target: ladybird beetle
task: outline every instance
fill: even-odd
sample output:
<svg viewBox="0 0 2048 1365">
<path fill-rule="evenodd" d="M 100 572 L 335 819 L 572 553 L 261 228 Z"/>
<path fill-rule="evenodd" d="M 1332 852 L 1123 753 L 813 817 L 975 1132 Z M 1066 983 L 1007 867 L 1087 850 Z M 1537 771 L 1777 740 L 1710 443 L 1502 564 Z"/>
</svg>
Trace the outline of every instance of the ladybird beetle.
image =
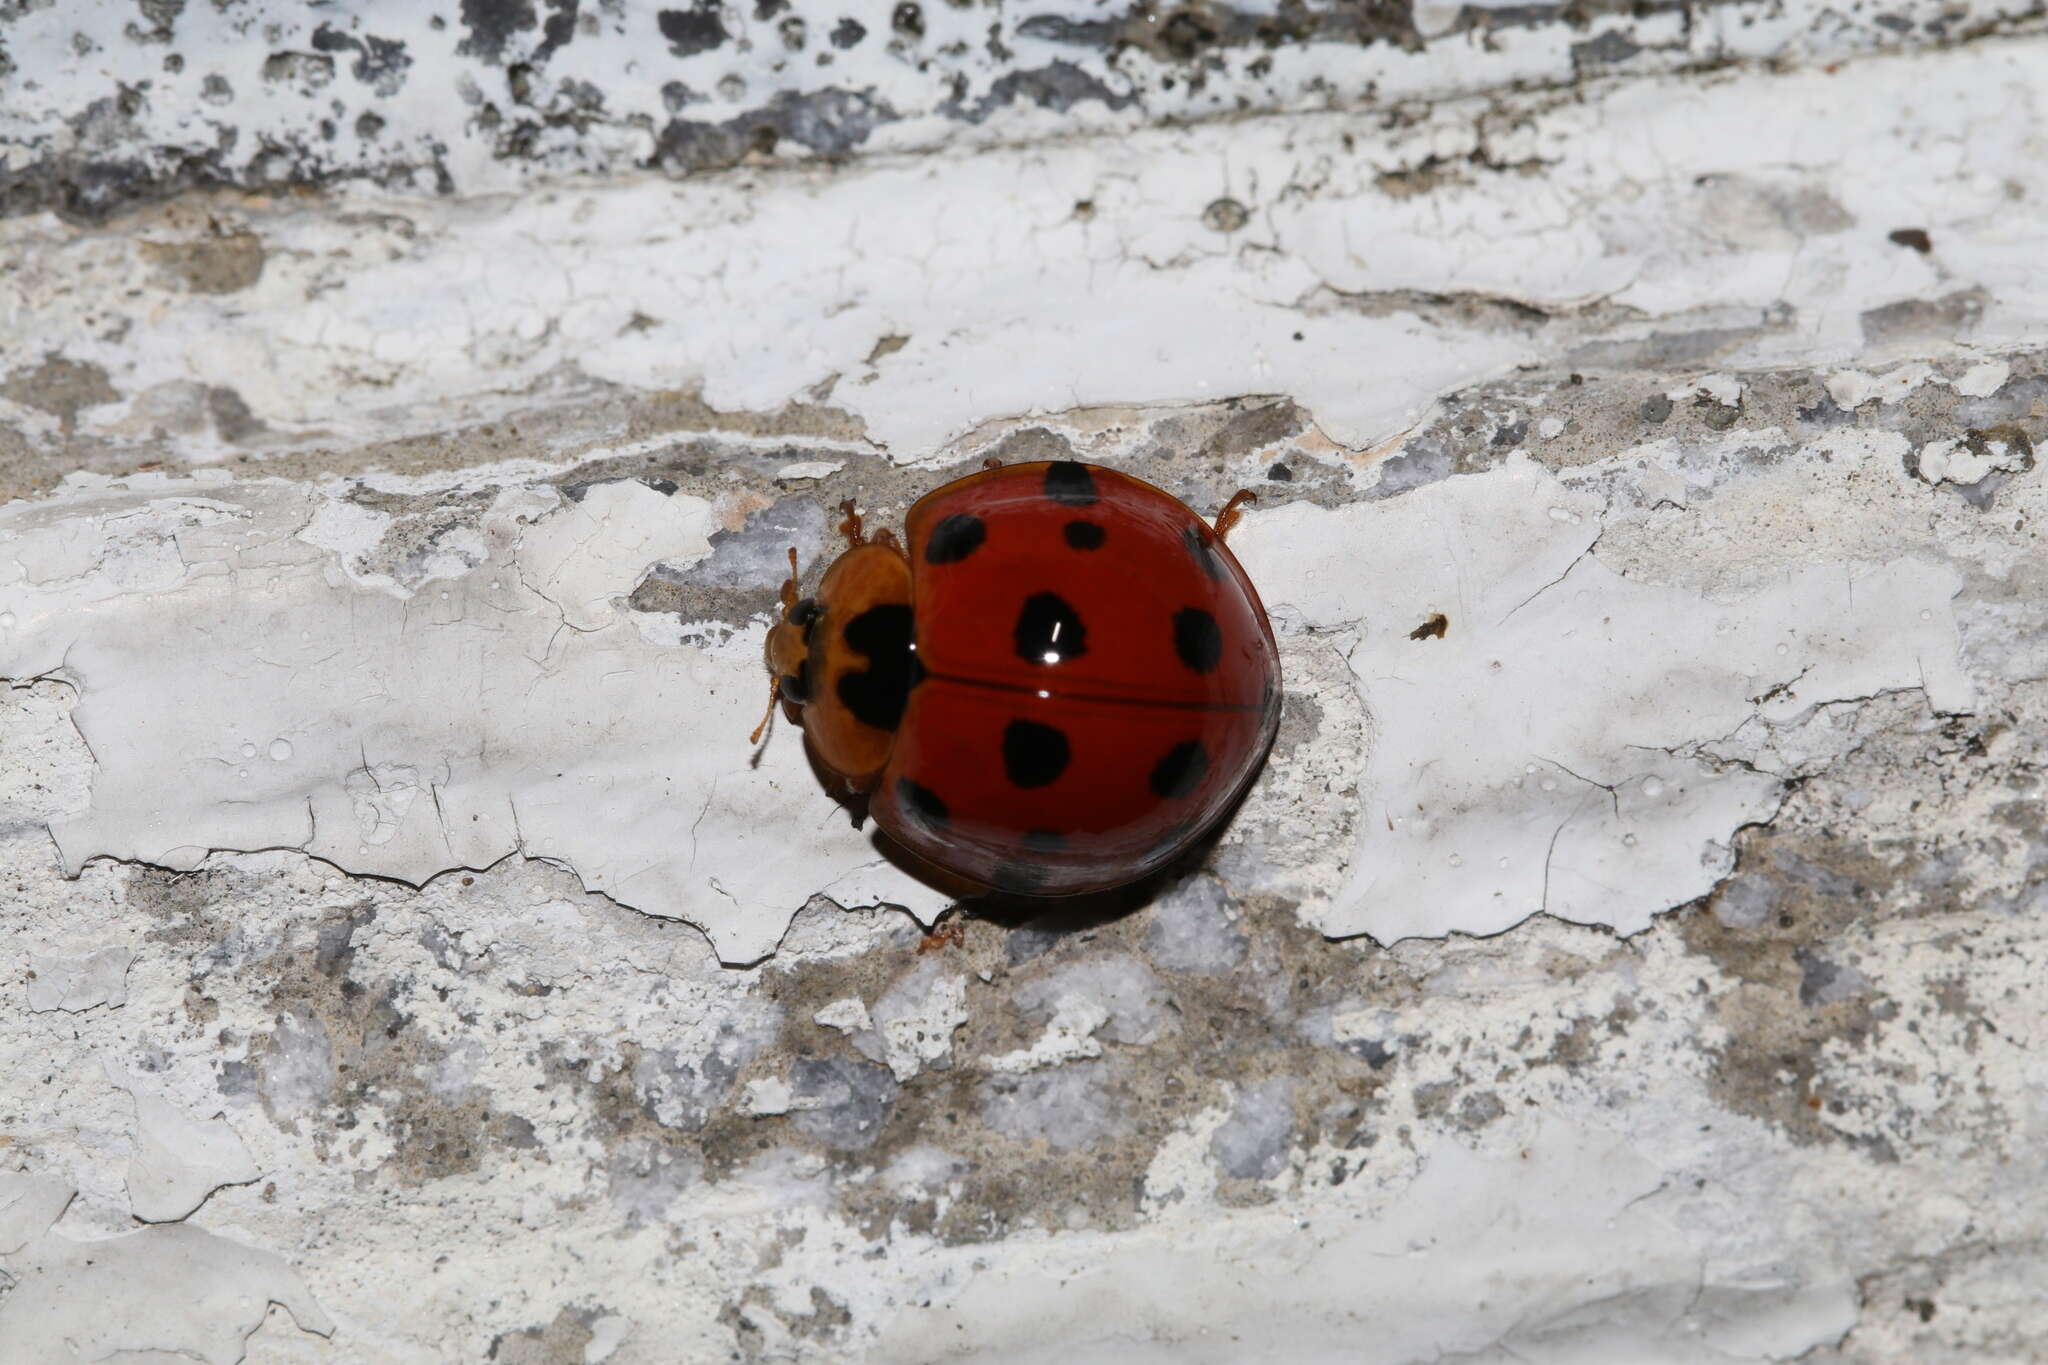
<svg viewBox="0 0 2048 1365">
<path fill-rule="evenodd" d="M 849 546 L 826 571 L 814 597 L 798 599 L 795 557 L 765 649 L 773 691 L 823 767 L 861 794 L 881 829 L 922 860 L 986 888 L 1038 896 L 1078 895 L 1135 881 L 1167 864 L 1231 808 L 1258 771 L 1276 732 L 1280 701 L 1278 649 L 1256 590 L 1223 541 L 1247 492 L 1231 499 L 1214 526 L 1158 487 L 1106 467 L 1066 461 L 992 466 L 930 492 L 908 511 L 904 544 L 886 530 L 867 538 L 851 502 L 844 505 Z"/>
</svg>

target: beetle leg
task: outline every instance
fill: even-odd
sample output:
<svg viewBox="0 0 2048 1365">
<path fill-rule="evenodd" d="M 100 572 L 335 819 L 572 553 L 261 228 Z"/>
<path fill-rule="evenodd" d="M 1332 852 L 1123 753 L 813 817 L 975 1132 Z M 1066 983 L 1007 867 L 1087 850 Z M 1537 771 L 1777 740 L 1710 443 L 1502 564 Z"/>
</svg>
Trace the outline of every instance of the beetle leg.
<svg viewBox="0 0 2048 1365">
<path fill-rule="evenodd" d="M 1002 468 L 1004 463 L 1001 460 L 991 457 L 983 459 L 982 465 L 983 471 L 989 471 Z"/>
<path fill-rule="evenodd" d="M 838 527 L 839 531 L 848 538 L 850 547 L 857 547 L 866 542 L 863 532 L 863 521 L 853 498 L 847 498 L 839 506 L 845 518 Z"/>
<path fill-rule="evenodd" d="M 790 575 L 782 584 L 780 592 L 780 600 L 783 618 L 788 620 L 799 599 L 798 562 L 798 551 L 796 547 L 790 547 L 788 552 L 790 564 Z"/>
<path fill-rule="evenodd" d="M 892 529 L 884 528 L 875 532 L 870 539 L 870 543 L 903 553 L 902 544 Z"/>
<path fill-rule="evenodd" d="M 1257 495 L 1249 489 L 1239 489 L 1228 501 L 1214 519 L 1214 531 L 1219 541 L 1226 539 L 1228 533 L 1237 523 L 1241 516 L 1240 508 L 1244 503 L 1257 501 Z"/>
</svg>

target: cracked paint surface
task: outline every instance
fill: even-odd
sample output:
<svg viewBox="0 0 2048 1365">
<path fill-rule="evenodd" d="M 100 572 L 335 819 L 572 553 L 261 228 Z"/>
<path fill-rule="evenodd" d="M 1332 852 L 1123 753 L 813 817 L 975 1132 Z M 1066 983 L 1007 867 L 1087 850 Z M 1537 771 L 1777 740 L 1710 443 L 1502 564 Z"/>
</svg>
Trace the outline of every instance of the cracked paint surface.
<svg viewBox="0 0 2048 1365">
<path fill-rule="evenodd" d="M 2017 9 L 1556 12 L 1545 7 L 988 9 L 549 5 L 178 6 L 81 14 L 34 4 L 0 16 L 0 238 L 0 819 L 0 1358 L 315 1363 L 1043 1360 L 1952 1361 L 2029 1358 L 2041 1337 L 2045 1021 L 2035 991 L 2048 899 L 2048 578 L 2041 550 L 2048 377 L 2039 282 L 2041 43 Z M 1154 886 L 1061 906 L 953 900 L 916 880 L 826 797 L 787 726 L 756 753 L 761 641 L 791 544 L 814 582 L 845 496 L 886 524 L 939 479 L 988 459 L 1093 459 L 1137 471 L 1201 509 L 1260 494 L 1232 540 L 1271 608 L 1289 688 L 1272 760 L 1227 831 Z M 340 187 L 291 197 L 173 192 L 191 184 Z"/>
</svg>

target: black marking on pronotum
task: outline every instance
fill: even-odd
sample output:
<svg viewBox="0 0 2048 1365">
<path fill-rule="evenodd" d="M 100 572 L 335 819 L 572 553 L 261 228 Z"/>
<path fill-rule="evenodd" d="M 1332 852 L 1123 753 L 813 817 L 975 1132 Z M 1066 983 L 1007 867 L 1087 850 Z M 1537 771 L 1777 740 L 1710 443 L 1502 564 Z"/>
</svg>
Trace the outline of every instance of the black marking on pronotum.
<svg viewBox="0 0 2048 1365">
<path fill-rule="evenodd" d="M 802 598 L 790 608 L 787 618 L 789 622 L 802 630 L 805 643 L 809 644 L 816 625 L 822 614 L 821 609 L 813 598 Z"/>
<path fill-rule="evenodd" d="M 1038 593 L 1027 599 L 1020 612 L 1014 631 L 1015 650 L 1020 657 L 1031 663 L 1051 665 L 1084 655 L 1087 651 L 1085 625 L 1071 606 L 1056 593 Z"/>
<path fill-rule="evenodd" d="M 838 698 L 861 723 L 883 730 L 895 730 L 900 723 L 912 683 L 911 608 L 904 604 L 883 604 L 871 608 L 847 622 L 842 633 L 848 648 L 868 659 L 868 669 L 843 673 L 837 683 Z"/>
<path fill-rule="evenodd" d="M 1086 465 L 1073 461 L 1058 461 L 1048 465 L 1044 478 L 1044 491 L 1049 498 L 1068 506 L 1089 506 L 1098 501 L 1098 494 L 1092 473 Z"/>
<path fill-rule="evenodd" d="M 926 543 L 924 557 L 929 564 L 949 564 L 964 560 L 986 541 L 986 524 L 978 517 L 965 513 L 954 513 L 936 523 Z"/>
<path fill-rule="evenodd" d="M 1177 656 L 1186 667 L 1198 673 L 1211 673 L 1220 661 L 1222 650 L 1222 635 L 1215 619 L 1209 612 L 1196 608 L 1184 608 L 1176 612 L 1174 619 L 1174 642 Z"/>
<path fill-rule="evenodd" d="M 1097 524 L 1082 520 L 1075 520 L 1067 522 L 1063 529 L 1064 541 L 1070 547 L 1078 550 L 1091 551 L 1101 548 L 1107 536 L 1104 528 Z"/>
<path fill-rule="evenodd" d="M 1022 788 L 1039 788 L 1055 782 L 1066 769 L 1072 755 L 1068 737 L 1058 728 L 1017 718 L 1008 724 L 1003 734 L 1002 750 L 1005 773 L 1011 783 Z"/>
<path fill-rule="evenodd" d="M 1222 581 L 1226 576 L 1225 569 L 1215 550 L 1202 530 L 1196 526 L 1190 525 L 1183 530 L 1183 544 L 1205 574 L 1213 580 Z"/>
<path fill-rule="evenodd" d="M 1208 770 L 1209 756 L 1199 740 L 1191 740 L 1177 744 L 1158 761 L 1150 776 L 1150 789 L 1162 799 L 1180 799 L 1190 794 L 1198 787 Z"/>
<path fill-rule="evenodd" d="M 949 821 L 949 810 L 947 805 L 935 792 L 908 778 L 899 778 L 895 788 L 899 805 L 914 818 L 929 826 L 945 826 Z"/>
</svg>

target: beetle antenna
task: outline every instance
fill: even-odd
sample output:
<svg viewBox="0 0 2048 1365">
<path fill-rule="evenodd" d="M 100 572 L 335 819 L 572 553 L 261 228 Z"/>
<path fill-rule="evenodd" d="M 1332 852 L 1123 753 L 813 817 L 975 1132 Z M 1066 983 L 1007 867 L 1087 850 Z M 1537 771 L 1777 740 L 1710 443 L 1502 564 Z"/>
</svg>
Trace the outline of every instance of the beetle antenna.
<svg viewBox="0 0 2048 1365">
<path fill-rule="evenodd" d="M 780 677 L 771 677 L 770 698 L 762 720 L 749 736 L 749 745 L 758 745 L 771 722 L 780 696 Z"/>
<path fill-rule="evenodd" d="M 1257 501 L 1257 494 L 1248 489 L 1241 489 L 1234 493 L 1214 520 L 1214 530 L 1218 541 L 1225 540 L 1229 531 L 1237 524 L 1241 517 L 1240 507 L 1245 503 Z"/>
</svg>

